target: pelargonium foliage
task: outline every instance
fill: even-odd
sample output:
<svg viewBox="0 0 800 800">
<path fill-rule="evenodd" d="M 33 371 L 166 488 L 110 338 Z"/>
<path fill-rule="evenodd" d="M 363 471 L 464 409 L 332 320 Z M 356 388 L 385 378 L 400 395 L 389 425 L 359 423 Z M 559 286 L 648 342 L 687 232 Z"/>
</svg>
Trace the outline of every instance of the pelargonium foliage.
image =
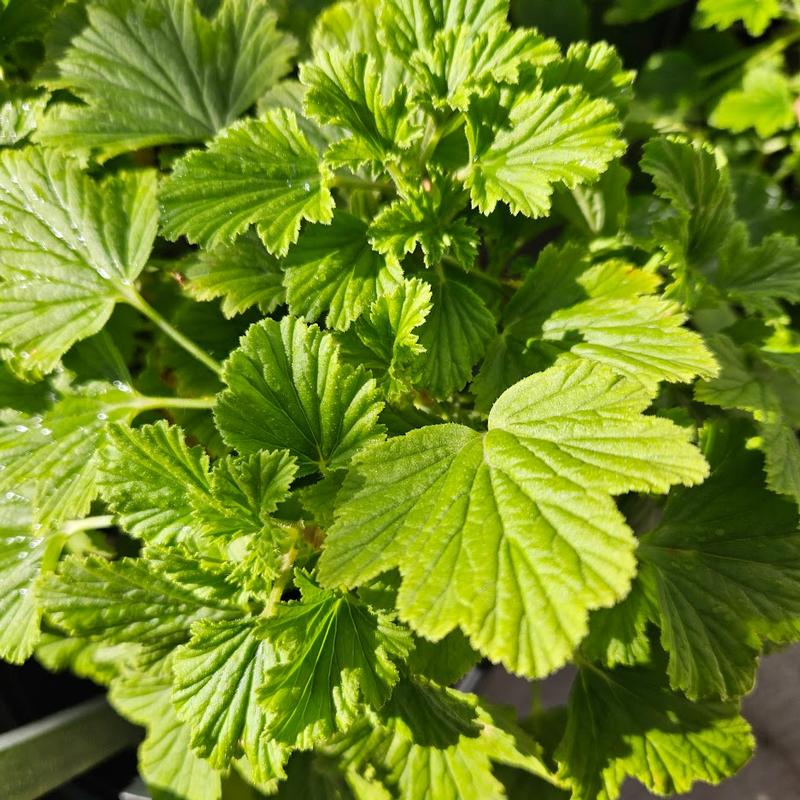
<svg viewBox="0 0 800 800">
<path fill-rule="evenodd" d="M 31 658 L 103 684 L 118 712 L 146 729 L 138 764 L 154 799 L 211 800 L 268 795 L 383 800 L 616 799 L 628 776 L 666 796 L 734 774 L 750 758 L 754 739 L 739 710 L 764 648 L 800 640 L 800 339 L 800 253 L 789 199 L 796 174 L 792 77 L 780 59 L 798 37 L 794 13 L 773 2 L 627 0 L 569 5 L 567 24 L 538 0 L 510 11 L 507 0 L 345 0 L 333 4 L 260 0 L 0 0 L 0 657 L 15 664 Z M 571 663 L 578 669 L 566 707 L 520 717 L 468 691 L 462 679 L 481 662 L 536 681 Z M 695 30 L 690 46 L 633 60 L 641 78 L 609 42 L 629 23 L 660 28 L 658 13 Z"/>
</svg>

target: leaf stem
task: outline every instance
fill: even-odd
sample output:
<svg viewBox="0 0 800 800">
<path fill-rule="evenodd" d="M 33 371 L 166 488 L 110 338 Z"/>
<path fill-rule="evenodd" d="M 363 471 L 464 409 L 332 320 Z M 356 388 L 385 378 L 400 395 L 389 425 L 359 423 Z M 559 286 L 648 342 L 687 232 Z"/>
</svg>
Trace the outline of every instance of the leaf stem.
<svg viewBox="0 0 800 800">
<path fill-rule="evenodd" d="M 294 564 L 299 552 L 297 539 L 298 533 L 296 529 L 293 529 L 295 533 L 290 547 L 284 556 L 281 573 L 274 583 L 263 612 L 263 616 L 268 618 L 274 616 L 277 610 L 283 594 L 292 575 Z"/>
<path fill-rule="evenodd" d="M 219 376 L 222 372 L 222 365 L 191 340 L 175 328 L 137 292 L 126 298 L 127 302 L 149 319 L 168 336 L 191 355 Z"/>
<path fill-rule="evenodd" d="M 135 409 L 140 412 L 148 410 L 169 409 L 208 410 L 213 409 L 216 399 L 215 397 L 188 398 L 176 397 L 154 397 L 144 396 L 139 398 L 135 405 Z"/>
<path fill-rule="evenodd" d="M 391 195 L 395 193 L 395 186 L 389 181 L 376 181 L 364 178 L 354 175 L 335 175 L 331 182 L 331 186 L 335 188 L 362 190 L 371 190 L 380 192 L 383 194 Z"/>
</svg>

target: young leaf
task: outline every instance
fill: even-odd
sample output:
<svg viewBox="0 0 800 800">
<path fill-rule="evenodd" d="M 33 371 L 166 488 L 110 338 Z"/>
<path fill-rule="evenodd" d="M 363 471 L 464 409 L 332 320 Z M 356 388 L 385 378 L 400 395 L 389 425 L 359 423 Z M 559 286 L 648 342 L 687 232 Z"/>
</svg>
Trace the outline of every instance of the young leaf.
<svg viewBox="0 0 800 800">
<path fill-rule="evenodd" d="M 433 268 L 439 265 L 445 257 L 451 258 L 465 270 L 470 270 L 476 260 L 478 245 L 478 231 L 459 215 L 467 207 L 467 198 L 464 192 L 448 179 L 437 174 L 432 177 L 429 185 L 411 191 L 404 197 L 385 207 L 375 218 L 369 229 L 370 242 L 377 251 L 387 256 L 390 262 L 399 265 L 403 258 L 420 246 L 427 267 Z"/>
<path fill-rule="evenodd" d="M 219 800 L 221 793 L 220 773 L 216 772 L 207 761 L 196 756 L 190 748 L 190 728 L 178 718 L 171 700 L 172 678 L 165 664 L 160 669 L 146 673 L 134 672 L 123 676 L 112 683 L 109 698 L 113 706 L 124 716 L 147 729 L 147 735 L 139 750 L 139 764 L 142 776 L 153 794 L 154 800 L 170 800 L 178 796 L 183 800 Z"/>
<path fill-rule="evenodd" d="M 657 668 L 621 668 L 611 671 L 587 665 L 580 670 L 569 699 L 567 729 L 555 756 L 561 764 L 560 776 L 571 785 L 573 800 L 616 800 L 626 776 L 634 777 L 651 791 L 664 796 L 688 792 L 696 780 L 716 784 L 742 767 L 752 754 L 754 743 L 748 726 L 733 703 L 693 703 L 681 695 L 670 692 L 662 674 Z M 587 735 L 596 747 L 586 750 Z"/>
<path fill-rule="evenodd" d="M 253 623 L 227 621 L 220 623 L 203 620 L 193 624 L 191 641 L 176 651 L 173 667 L 175 680 L 172 698 L 179 718 L 192 730 L 191 746 L 216 769 L 225 770 L 241 745 L 252 769 L 252 778 L 262 785 L 285 778 L 283 766 L 287 754 L 285 748 L 265 736 L 266 718 L 256 700 L 267 669 L 276 663 L 271 645 L 254 637 Z"/>
<path fill-rule="evenodd" d="M 408 112 L 407 90 L 402 86 L 397 87 L 389 98 L 384 95 L 381 75 L 373 58 L 364 52 L 349 53 L 336 49 L 317 53 L 316 62 L 303 64 L 300 70 L 300 79 L 307 88 L 305 103 L 307 114 L 324 124 L 338 125 L 349 131 L 351 136 L 333 143 L 326 155 L 326 161 L 335 166 L 347 165 L 353 167 L 366 163 L 386 163 L 396 160 L 418 133 Z"/>
<path fill-rule="evenodd" d="M 354 464 L 320 563 L 320 578 L 327 585 L 357 585 L 384 570 L 398 565 L 404 578 L 397 603 L 402 617 L 426 638 L 437 640 L 458 626 L 484 655 L 526 675 L 545 675 L 565 662 L 586 631 L 588 610 L 608 605 L 627 594 L 635 567 L 633 537 L 610 496 L 630 491 L 666 492 L 673 483 L 695 484 L 705 478 L 707 467 L 700 453 L 687 442 L 689 434 L 666 420 L 641 415 L 653 396 L 639 384 L 615 376 L 606 366 L 569 359 L 510 388 L 493 407 L 485 436 L 461 426 L 447 425 L 424 428 L 366 451 Z M 568 608 L 554 599 L 567 595 L 572 599 Z M 476 584 L 485 588 L 478 594 L 467 589 Z"/>
<path fill-rule="evenodd" d="M 288 71 L 297 46 L 292 38 L 276 29 L 277 18 L 266 0 L 224 0 L 211 21 L 202 15 L 193 0 L 149 0 L 133 5 L 123 0 L 102 3 L 91 3 L 86 10 L 86 28 L 73 38 L 57 66 L 57 74 L 47 83 L 54 88 L 69 90 L 84 102 L 80 105 L 58 105 L 51 111 L 38 135 L 44 143 L 67 150 L 97 148 L 103 160 L 126 151 L 172 143 L 206 141 L 237 118 Z"/>
<path fill-rule="evenodd" d="M 343 467 L 361 447 L 383 435 L 377 419 L 382 406 L 374 383 L 362 369 L 353 369 L 342 363 L 333 337 L 288 316 L 281 323 L 265 320 L 251 328 L 225 366 L 224 379 L 228 387 L 218 398 L 215 410 L 216 423 L 227 443 L 245 455 L 262 450 L 288 450 L 298 460 L 298 474 Z"/>
<path fill-rule="evenodd" d="M 725 699 L 742 695 L 752 688 L 761 640 L 782 627 L 796 628 L 800 622 L 800 536 L 796 504 L 764 490 L 760 455 L 740 447 L 730 447 L 703 486 L 671 494 L 659 527 L 642 537 L 638 555 L 645 566 L 641 576 L 658 610 L 664 647 L 669 654 L 669 672 L 671 685 L 693 699 L 712 696 Z"/>
<path fill-rule="evenodd" d="M 294 112 L 275 108 L 258 119 L 243 120 L 234 124 L 214 139 L 206 151 L 194 151 L 178 162 L 171 178 L 162 186 L 163 232 L 169 239 L 185 235 L 190 241 L 210 248 L 231 243 L 253 224 L 270 254 L 283 256 L 297 239 L 302 221 L 329 223 L 332 218 L 333 200 L 328 187 L 329 177 L 317 152 L 300 129 Z"/>
<path fill-rule="evenodd" d="M 102 451 L 98 481 L 100 492 L 112 511 L 119 516 L 119 523 L 127 532 L 149 544 L 168 545 L 187 539 L 191 532 L 192 514 L 191 497 L 196 494 L 208 495 L 208 459 L 201 449 L 187 447 L 184 431 L 161 421 L 135 430 L 119 424 L 108 427 Z"/>
<path fill-rule="evenodd" d="M 379 297 L 398 287 L 403 277 L 398 263 L 390 263 L 371 248 L 367 236 L 367 224 L 347 212 L 336 212 L 329 226 L 318 225 L 308 228 L 301 239 L 283 263 L 286 270 L 285 281 L 290 313 L 314 320 L 324 315 L 327 326 L 334 329 L 345 330 Z"/>
<path fill-rule="evenodd" d="M 151 172 L 125 173 L 95 183 L 72 159 L 38 148 L 0 153 L 0 278 L 0 341 L 14 348 L 26 370 L 51 371 L 74 343 L 102 330 L 117 302 L 131 299 L 131 285 L 146 264 L 156 233 L 158 218 L 155 175 Z"/>
<path fill-rule="evenodd" d="M 279 741 L 306 749 L 338 730 L 346 730 L 364 714 L 364 704 L 375 709 L 382 707 L 399 676 L 393 659 L 406 657 L 411 647 L 410 635 L 381 612 L 375 613 L 350 596 L 317 589 L 308 579 L 299 578 L 304 601 L 281 606 L 275 616 L 262 624 L 258 632 L 274 647 L 280 662 L 269 669 L 259 695 L 267 714 L 267 732 Z"/>
<path fill-rule="evenodd" d="M 285 291 L 283 285 L 283 275 L 278 260 L 267 251 L 255 232 L 248 232 L 231 245 L 224 245 L 210 251 L 202 251 L 198 254 L 196 263 L 189 266 L 187 273 L 189 283 L 187 289 L 196 300 L 205 301 L 223 298 L 222 311 L 229 318 L 242 313 L 256 305 L 263 314 L 268 314 L 285 301 Z"/>
<path fill-rule="evenodd" d="M 470 189 L 473 204 L 485 214 L 491 213 L 499 201 L 507 203 L 513 213 L 535 218 L 548 215 L 554 184 L 561 182 L 570 188 L 598 179 L 613 159 L 624 153 L 625 146 L 619 135 L 619 125 L 613 105 L 603 99 L 593 100 L 576 87 L 566 87 L 551 91 L 538 88 L 519 92 L 508 115 L 508 125 L 487 132 L 486 103 L 473 103 L 468 114 L 467 128 L 470 150 L 470 162 L 464 183 Z"/>
</svg>

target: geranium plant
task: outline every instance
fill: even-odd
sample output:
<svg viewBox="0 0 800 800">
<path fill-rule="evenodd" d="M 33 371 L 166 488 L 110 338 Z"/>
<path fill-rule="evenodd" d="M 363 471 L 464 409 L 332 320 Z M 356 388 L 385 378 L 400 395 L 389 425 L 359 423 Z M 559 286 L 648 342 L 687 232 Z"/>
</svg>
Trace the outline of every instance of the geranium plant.
<svg viewBox="0 0 800 800">
<path fill-rule="evenodd" d="M 146 729 L 139 768 L 154 798 L 197 800 L 251 796 L 481 800 L 508 797 L 614 800 L 629 775 L 666 796 L 734 774 L 750 757 L 754 741 L 738 702 L 751 689 L 762 649 L 800 639 L 800 445 L 800 356 L 794 303 L 800 302 L 800 255 L 784 190 L 795 186 L 793 86 L 781 55 L 800 37 L 793 12 L 771 2 L 700 0 L 698 9 L 670 0 L 577 5 L 575 25 L 640 23 L 664 9 L 706 33 L 716 44 L 649 55 L 639 80 L 606 41 L 563 43 L 509 18 L 508 0 L 345 0 L 323 8 L 262 0 L 0 0 L 0 345 L 0 656 L 16 664 L 32 657 L 105 685 L 118 712 Z M 571 663 L 578 671 L 566 708 L 519 718 L 465 690 L 461 679 L 482 661 L 535 681 Z M 714 84 L 692 88 L 670 80 L 688 60 Z M 547 26 L 546 3 L 522 4 L 519 19 Z"/>
</svg>

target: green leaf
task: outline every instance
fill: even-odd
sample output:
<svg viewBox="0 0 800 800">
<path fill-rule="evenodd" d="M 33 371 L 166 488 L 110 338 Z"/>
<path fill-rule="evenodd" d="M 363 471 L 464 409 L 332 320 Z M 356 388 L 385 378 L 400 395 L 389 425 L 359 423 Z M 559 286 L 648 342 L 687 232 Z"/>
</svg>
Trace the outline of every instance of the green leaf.
<svg viewBox="0 0 800 800">
<path fill-rule="evenodd" d="M 608 262 L 587 272 L 577 281 L 588 291 L 589 299 L 555 313 L 543 324 L 543 339 L 561 340 L 571 331 L 579 332 L 584 340 L 570 349 L 576 355 L 612 366 L 616 371 L 647 383 L 656 384 L 663 380 L 679 383 L 689 382 L 696 377 L 710 378 L 718 374 L 718 367 L 700 335 L 683 327 L 688 318 L 677 303 L 652 295 L 641 295 L 632 281 L 636 271 L 624 262 Z M 591 286 L 591 281 L 599 280 L 599 285 Z"/>
<path fill-rule="evenodd" d="M 413 190 L 404 197 L 387 206 L 376 216 L 369 229 L 370 241 L 377 251 L 387 256 L 390 262 L 399 265 L 405 256 L 420 246 L 426 267 L 432 268 L 438 266 L 446 256 L 468 271 L 474 264 L 477 254 L 479 239 L 477 230 L 458 214 L 466 209 L 468 200 L 466 194 L 452 182 L 437 173 L 432 176 L 428 185 Z"/>
<path fill-rule="evenodd" d="M 485 103 L 472 103 L 468 114 L 467 129 L 470 151 L 470 162 L 464 183 L 470 189 L 473 204 L 485 214 L 491 213 L 499 201 L 507 203 L 513 213 L 535 218 L 548 215 L 554 183 L 563 183 L 569 188 L 598 179 L 613 159 L 622 155 L 626 146 L 619 136 L 619 125 L 614 106 L 606 100 L 590 98 L 577 87 L 564 87 L 551 91 L 536 88 L 518 93 L 508 114 L 507 124 L 488 130 Z"/>
<path fill-rule="evenodd" d="M 171 700 L 172 677 L 165 668 L 161 673 L 133 673 L 113 681 L 109 695 L 112 705 L 124 716 L 147 729 L 147 735 L 139 750 L 139 767 L 154 800 L 219 800 L 221 793 L 220 774 L 213 769 L 207 761 L 196 756 L 190 748 L 190 728 L 180 721 Z"/>
<path fill-rule="evenodd" d="M 763 489 L 761 457 L 737 442 L 720 455 L 710 456 L 717 462 L 708 480 L 702 486 L 672 494 L 658 528 L 642 537 L 638 554 L 644 566 L 642 578 L 658 610 L 663 645 L 669 654 L 670 683 L 692 699 L 711 696 L 726 699 L 748 693 L 752 687 L 762 638 L 783 627 L 800 630 L 800 540 L 797 505 Z"/>
<path fill-rule="evenodd" d="M 343 357 L 354 365 L 362 365 L 371 371 L 381 385 L 385 387 L 389 396 L 400 395 L 420 378 L 421 356 L 425 351 L 419 341 L 418 330 L 424 323 L 431 310 L 431 292 L 429 284 L 419 279 L 415 278 L 401 284 L 391 293 L 382 295 L 372 305 L 368 313 L 357 320 L 353 327 L 340 339 Z"/>
<path fill-rule="evenodd" d="M 396 160 L 418 134 L 408 112 L 408 93 L 405 86 L 398 86 L 389 97 L 385 96 L 381 74 L 373 57 L 363 52 L 350 53 L 337 49 L 318 51 L 315 61 L 300 65 L 300 79 L 307 88 L 305 106 L 307 114 L 322 123 L 341 126 L 350 132 L 351 136 L 333 143 L 326 155 L 326 161 L 335 166 L 355 166 L 365 163 L 388 163 Z"/>
<path fill-rule="evenodd" d="M 192 730 L 191 747 L 215 768 L 225 770 L 239 751 L 240 744 L 251 767 L 253 777 L 261 786 L 285 778 L 283 764 L 287 756 L 286 749 L 265 736 L 266 716 L 258 704 L 257 695 L 267 669 L 275 664 L 274 652 L 269 644 L 254 637 L 253 624 L 249 621 L 217 623 L 203 620 L 193 624 L 191 641 L 176 651 L 173 668 L 175 680 L 172 698 L 178 715 Z"/>
<path fill-rule="evenodd" d="M 715 784 L 742 768 L 752 754 L 754 743 L 749 727 L 739 714 L 737 704 L 716 702 L 695 703 L 669 691 L 661 671 L 651 668 L 619 668 L 613 671 L 587 666 L 580 670 L 569 700 L 567 730 L 555 756 L 561 764 L 560 776 L 572 785 L 572 800 L 615 800 L 626 777 L 634 777 L 651 791 L 664 796 L 687 792 L 697 780 Z M 587 750 L 587 739 L 595 744 Z"/>
<path fill-rule="evenodd" d="M 297 46 L 293 38 L 276 29 L 277 18 L 265 0 L 242 3 L 237 0 L 225 0 L 211 21 L 201 14 L 193 0 L 146 0 L 133 6 L 125 0 L 89 4 L 85 29 L 72 39 L 48 85 L 68 90 L 84 101 L 82 105 L 62 104 L 52 109 L 38 135 L 43 143 L 68 150 L 97 149 L 103 159 L 131 150 L 172 143 L 205 141 L 235 120 L 288 71 Z"/>
<path fill-rule="evenodd" d="M 436 33 L 431 49 L 424 49 L 414 54 L 410 63 L 417 82 L 414 88 L 415 100 L 436 110 L 450 109 L 467 110 L 471 96 L 485 94 L 488 87 L 501 83 L 512 85 L 518 84 L 523 69 L 529 70 L 538 65 L 544 65 L 560 57 L 560 48 L 555 40 L 545 38 L 535 30 L 520 28 L 512 30 L 505 20 L 496 22 L 479 31 L 474 31 L 467 24 Z"/>
<path fill-rule="evenodd" d="M 31 654 L 39 638 L 39 625 L 41 610 L 35 594 L 34 582 L 40 573 L 47 546 L 46 539 L 34 533 L 30 503 L 18 493 L 0 499 L 0 599 L 0 658 L 15 664 L 23 663 Z"/>
<path fill-rule="evenodd" d="M 371 248 L 367 236 L 367 223 L 346 212 L 336 212 L 330 225 L 309 227 L 283 263 L 286 270 L 285 282 L 290 313 L 314 320 L 324 315 L 327 327 L 345 331 L 377 298 L 400 285 L 403 275 L 398 263 L 389 262 Z"/>
<path fill-rule="evenodd" d="M 102 449 L 98 483 L 101 494 L 113 512 L 119 516 L 119 523 L 129 534 L 150 544 L 166 546 L 188 539 L 192 531 L 192 495 L 208 495 L 208 458 L 200 447 L 188 448 L 184 431 L 163 421 L 134 430 L 119 424 L 108 427 Z"/>
<path fill-rule="evenodd" d="M 0 147 L 9 147 L 19 144 L 32 132 L 37 128 L 38 120 L 48 103 L 49 95 L 37 93 L 26 88 L 17 88 L 13 86 L 0 86 Z M 2 30 L 2 18 L 0 18 L 0 30 Z"/>
<path fill-rule="evenodd" d="M 768 235 L 757 247 L 748 247 L 745 231 L 740 228 L 731 235 L 720 255 L 718 268 L 709 280 L 730 300 L 740 303 L 752 313 L 760 313 L 769 318 L 778 318 L 785 312 L 778 299 L 794 303 L 800 302 L 800 246 L 795 238 L 777 234 Z"/>
<path fill-rule="evenodd" d="M 700 0 L 698 7 L 698 13 L 700 25 L 706 27 L 716 27 L 722 30 L 729 27 L 737 22 L 742 21 L 748 32 L 755 37 L 761 36 L 772 22 L 781 15 L 781 8 L 779 0 Z"/>
<path fill-rule="evenodd" d="M 441 278 L 433 287 L 433 307 L 420 331 L 419 340 L 424 352 L 420 385 L 438 397 L 443 397 L 463 388 L 471 379 L 473 366 L 484 356 L 489 342 L 496 331 L 496 321 L 480 297 L 464 283 L 456 280 Z"/>
<path fill-rule="evenodd" d="M 541 78 L 544 89 L 551 90 L 567 85 L 581 86 L 592 98 L 604 98 L 612 102 L 620 109 L 626 108 L 633 96 L 632 87 L 636 72 L 624 70 L 623 63 L 615 48 L 605 42 L 598 42 L 591 45 L 585 42 L 578 42 L 570 45 L 565 57 L 548 62 L 541 72 Z"/>
<path fill-rule="evenodd" d="M 269 669 L 259 695 L 267 714 L 267 731 L 276 740 L 307 749 L 339 730 L 345 730 L 363 716 L 365 704 L 374 709 L 380 708 L 387 699 L 399 675 L 393 659 L 406 657 L 411 647 L 410 635 L 381 612 L 375 613 L 349 595 L 320 590 L 303 577 L 299 579 L 304 601 L 280 606 L 275 616 L 262 624 L 258 633 L 274 647 L 280 663 Z"/>
<path fill-rule="evenodd" d="M 187 640 L 190 624 L 201 617 L 217 618 L 236 615 L 237 609 L 234 603 L 235 590 L 226 584 L 224 573 L 207 572 L 194 559 L 150 549 L 144 558 L 126 558 L 110 563 L 93 556 L 82 560 L 73 556 L 63 561 L 58 574 L 50 577 L 41 584 L 40 597 L 49 619 L 72 635 L 96 638 L 111 643 L 135 643 L 154 653 L 164 653 Z"/>
<path fill-rule="evenodd" d="M 381 21 L 381 31 L 382 39 L 392 52 L 405 61 L 409 60 L 415 51 L 429 49 L 433 44 L 437 32 L 450 30 L 462 24 L 470 33 L 476 35 L 491 25 L 505 20 L 508 14 L 509 6 L 508 0 L 384 0 Z"/>
<path fill-rule="evenodd" d="M 223 297 L 222 310 L 228 319 L 255 306 L 264 314 L 268 314 L 285 301 L 285 291 L 283 287 L 283 275 L 277 259 L 268 252 L 254 232 L 248 232 L 231 245 L 223 245 L 209 251 L 203 250 L 198 253 L 196 263 L 189 266 L 187 273 L 189 293 L 199 301 L 208 301 Z"/>
<path fill-rule="evenodd" d="M 420 634 L 435 641 L 459 626 L 479 651 L 513 671 L 534 676 L 544 675 L 566 662 L 587 629 L 588 610 L 613 604 L 628 592 L 635 567 L 633 536 L 611 498 L 629 491 L 666 492 L 673 483 L 699 483 L 708 472 L 704 459 L 688 441 L 690 433 L 665 420 L 642 415 L 653 395 L 639 384 L 616 376 L 608 368 L 578 359 L 568 359 L 511 387 L 492 408 L 487 435 L 454 424 L 423 428 L 368 450 L 353 463 L 320 564 L 320 579 L 327 585 L 354 585 L 397 565 L 404 578 L 397 602 L 400 613 Z M 570 596 L 568 607 L 558 600 Z"/>
<path fill-rule="evenodd" d="M 672 138 L 651 139 L 645 146 L 640 168 L 653 178 L 657 195 L 670 203 L 675 215 L 664 215 L 652 225 L 653 240 L 661 245 L 666 252 L 671 266 L 681 281 L 692 281 L 686 273 L 687 268 L 703 272 L 716 262 L 719 252 L 729 235 L 734 222 L 733 197 L 728 174 L 718 169 L 714 153 L 706 146 Z"/>
<path fill-rule="evenodd" d="M 193 243 L 200 243 L 209 248 L 231 243 L 253 225 L 270 253 L 283 257 L 298 237 L 302 220 L 328 223 L 332 220 L 333 199 L 328 188 L 329 178 L 317 152 L 300 129 L 294 112 L 276 108 L 258 119 L 243 120 L 232 125 L 211 142 L 207 150 L 192 152 L 178 162 L 172 176 L 162 187 L 163 231 L 169 239 L 184 235 Z"/>
<path fill-rule="evenodd" d="M 0 55 L 6 53 L 12 45 L 18 42 L 39 39 L 46 31 L 51 21 L 53 11 L 60 4 L 61 0 L 4 0 L 0 10 Z"/>
<path fill-rule="evenodd" d="M 287 450 L 297 458 L 299 476 L 318 470 L 336 469 L 345 466 L 358 450 L 383 435 L 377 419 L 382 406 L 373 380 L 369 379 L 363 369 L 353 369 L 342 363 L 333 337 L 288 316 L 278 323 L 269 319 L 253 326 L 242 340 L 242 345 L 226 363 L 223 377 L 229 388 L 218 397 L 215 412 L 217 424 L 227 443 L 245 455 L 262 450 Z"/>
<path fill-rule="evenodd" d="M 741 89 L 732 90 L 724 94 L 714 109 L 709 120 L 711 125 L 737 133 L 753 128 L 760 137 L 767 138 L 797 125 L 797 118 L 794 109 L 795 96 L 790 83 L 784 73 L 773 66 L 767 65 L 746 72 Z"/>
<path fill-rule="evenodd" d="M 129 422 L 136 413 L 136 397 L 121 390 L 111 389 L 102 383 L 87 388 L 82 395 L 65 397 L 43 414 L 30 417 L 19 415 L 0 428 L 0 460 L 5 468 L 0 473 L 0 492 L 17 492 L 20 486 L 31 485 L 35 524 L 56 525 L 65 520 L 82 518 L 87 512 L 97 493 L 96 483 L 102 434 L 107 422 Z"/>
<path fill-rule="evenodd" d="M 606 12 L 605 21 L 611 24 L 625 24 L 645 20 L 668 9 L 681 4 L 685 0 L 614 0 L 611 8 Z"/>
<path fill-rule="evenodd" d="M 153 172 L 123 173 L 95 182 L 82 172 L 75 161 L 47 150 L 31 149 L 0 153 L 0 286 L 0 341 L 14 348 L 24 369 L 50 372 L 74 343 L 96 333 L 103 327 L 118 301 L 132 301 L 131 285 L 143 268 L 149 256 L 157 228 L 156 180 Z"/>
<path fill-rule="evenodd" d="M 192 499 L 196 520 L 202 524 L 204 532 L 213 536 L 222 536 L 234 539 L 244 535 L 260 534 L 269 523 L 270 516 L 287 497 L 296 473 L 296 461 L 285 451 L 274 452 L 260 451 L 250 456 L 237 458 L 228 456 L 215 464 L 210 479 L 212 498 L 196 495 Z"/>
</svg>

